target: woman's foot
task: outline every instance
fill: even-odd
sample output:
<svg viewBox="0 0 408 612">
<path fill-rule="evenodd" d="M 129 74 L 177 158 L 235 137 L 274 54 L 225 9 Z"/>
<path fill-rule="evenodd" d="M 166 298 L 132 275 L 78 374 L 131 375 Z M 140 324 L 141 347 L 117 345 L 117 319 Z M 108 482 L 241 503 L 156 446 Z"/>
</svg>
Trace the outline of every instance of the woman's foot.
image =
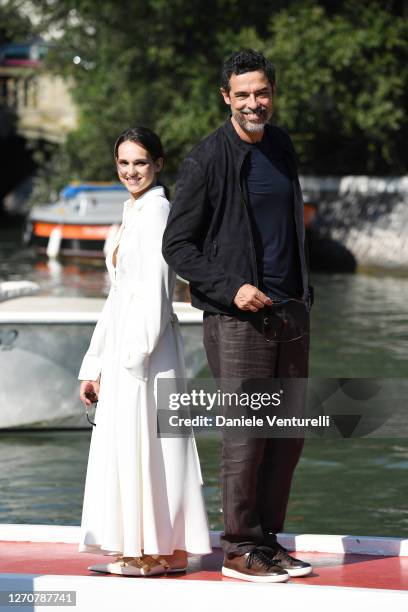
<svg viewBox="0 0 408 612">
<path fill-rule="evenodd" d="M 182 550 L 175 550 L 172 555 L 150 555 L 150 559 L 151 558 L 162 565 L 167 573 L 172 573 L 186 571 L 188 564 L 187 559 L 187 555 L 186 551 Z"/>
<path fill-rule="evenodd" d="M 146 577 L 155 575 L 164 574 L 166 570 L 162 564 L 148 555 L 144 555 L 141 557 L 118 557 L 114 562 L 103 564 L 92 565 L 88 567 L 89 570 L 99 572 L 119 575 L 136 576 L 142 576 Z"/>
</svg>

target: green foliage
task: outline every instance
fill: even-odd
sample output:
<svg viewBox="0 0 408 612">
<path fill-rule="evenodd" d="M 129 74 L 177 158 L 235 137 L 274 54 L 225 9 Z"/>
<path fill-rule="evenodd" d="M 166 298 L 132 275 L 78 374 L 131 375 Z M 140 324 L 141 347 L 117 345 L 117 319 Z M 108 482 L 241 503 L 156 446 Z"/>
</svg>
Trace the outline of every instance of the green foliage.
<svg viewBox="0 0 408 612">
<path fill-rule="evenodd" d="M 290 2 L 250 3 L 239 0 L 172 0 L 134 0 L 130 3 L 113 0 L 38 0 L 35 5 L 42 13 L 41 29 L 59 28 L 64 32 L 49 52 L 48 68 L 71 79 L 73 96 L 80 113 L 79 127 L 69 138 L 63 150 L 66 180 L 75 178 L 101 180 L 113 179 L 112 147 L 117 135 L 126 127 L 139 124 L 153 128 L 160 134 L 168 155 L 166 167 L 167 180 L 172 182 L 182 157 L 196 142 L 218 126 L 228 114 L 219 92 L 220 71 L 223 59 L 239 48 L 251 46 L 265 52 L 277 66 L 278 89 L 275 121 L 289 129 L 294 139 L 303 171 L 333 173 L 404 173 L 407 169 L 403 146 L 407 138 L 406 100 L 407 71 L 407 23 L 390 2 L 323 2 L 300 0 Z M 72 61 L 76 55 L 82 59 L 77 65 Z"/>
<path fill-rule="evenodd" d="M 11 42 L 19 42 L 24 40 L 31 35 L 32 31 L 30 20 L 15 10 L 15 4 L 12 2 L 6 3 L 2 2 L 0 5 L 0 45 L 1 45 Z"/>
<path fill-rule="evenodd" d="M 407 134 L 407 122 L 405 111 L 407 105 L 408 61 L 407 47 L 408 27 L 407 21 L 381 8 L 379 3 L 347 2 L 343 13 L 328 18 L 323 8 L 312 2 L 303 2 L 294 9 L 280 12 L 271 22 L 271 35 L 265 43 L 264 50 L 276 63 L 278 76 L 277 120 L 287 126 L 294 137 L 302 166 L 313 172 L 358 173 L 402 173 L 406 171 L 403 149 Z"/>
<path fill-rule="evenodd" d="M 41 148 L 37 145 L 33 151 L 32 157 L 37 169 L 33 185 L 33 189 L 30 195 L 30 205 L 39 204 L 44 204 L 57 201 L 60 190 L 70 181 L 76 178 L 72 176 L 67 177 L 67 168 L 69 168 L 72 162 L 66 148 L 50 143 L 43 142 Z"/>
</svg>

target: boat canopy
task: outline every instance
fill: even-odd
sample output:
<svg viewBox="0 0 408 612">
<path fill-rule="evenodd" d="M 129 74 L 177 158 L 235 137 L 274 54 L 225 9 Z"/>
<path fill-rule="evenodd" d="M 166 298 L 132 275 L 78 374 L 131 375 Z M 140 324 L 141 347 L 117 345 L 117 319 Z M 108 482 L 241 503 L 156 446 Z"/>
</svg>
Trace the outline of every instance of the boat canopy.
<svg viewBox="0 0 408 612">
<path fill-rule="evenodd" d="M 122 191 L 126 191 L 125 187 L 119 183 L 82 183 L 80 184 L 71 184 L 66 186 L 61 192 L 61 197 L 67 199 L 72 198 L 76 196 L 80 193 L 87 192 L 99 192 Z"/>
</svg>

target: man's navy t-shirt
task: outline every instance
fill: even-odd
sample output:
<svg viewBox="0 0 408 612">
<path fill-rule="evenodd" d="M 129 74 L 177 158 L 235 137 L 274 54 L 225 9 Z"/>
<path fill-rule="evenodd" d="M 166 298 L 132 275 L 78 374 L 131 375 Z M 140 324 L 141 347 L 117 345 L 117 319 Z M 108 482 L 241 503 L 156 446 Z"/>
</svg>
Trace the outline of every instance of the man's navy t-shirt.
<svg viewBox="0 0 408 612">
<path fill-rule="evenodd" d="M 264 132 L 263 140 L 250 145 L 250 151 L 244 171 L 248 189 L 250 210 L 258 268 L 259 288 L 271 298 L 300 298 L 302 294 L 302 287 L 300 269 L 300 261 L 294 215 L 294 196 L 291 176 L 281 148 Z"/>
</svg>

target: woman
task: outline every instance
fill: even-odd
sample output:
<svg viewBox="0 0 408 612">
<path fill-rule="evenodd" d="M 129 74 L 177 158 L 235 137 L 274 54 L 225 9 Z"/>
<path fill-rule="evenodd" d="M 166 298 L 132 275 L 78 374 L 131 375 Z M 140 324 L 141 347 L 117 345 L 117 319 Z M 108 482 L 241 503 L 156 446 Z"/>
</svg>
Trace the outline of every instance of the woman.
<svg viewBox="0 0 408 612">
<path fill-rule="evenodd" d="M 90 448 L 85 488 L 79 551 L 118 556 L 112 563 L 93 565 L 88 569 L 126 575 L 147 576 L 186 569 L 188 554 L 200 555 L 211 552 L 206 514 L 202 494 L 202 480 L 194 438 L 158 438 L 156 431 L 156 386 L 158 378 L 174 379 L 174 390 L 178 391 L 176 378 L 185 378 L 182 344 L 178 323 L 172 309 L 172 297 L 176 274 L 168 267 L 161 254 L 162 237 L 170 208 L 164 188 L 158 184 L 157 178 L 163 166 L 164 155 L 160 139 L 148 129 L 141 127 L 127 130 L 120 135 L 113 149 L 119 177 L 131 196 L 124 204 L 123 221 L 106 260 L 111 282 L 110 292 L 96 326 L 78 377 L 81 381 L 80 398 L 88 406 L 93 401 L 98 401 Z"/>
</svg>

